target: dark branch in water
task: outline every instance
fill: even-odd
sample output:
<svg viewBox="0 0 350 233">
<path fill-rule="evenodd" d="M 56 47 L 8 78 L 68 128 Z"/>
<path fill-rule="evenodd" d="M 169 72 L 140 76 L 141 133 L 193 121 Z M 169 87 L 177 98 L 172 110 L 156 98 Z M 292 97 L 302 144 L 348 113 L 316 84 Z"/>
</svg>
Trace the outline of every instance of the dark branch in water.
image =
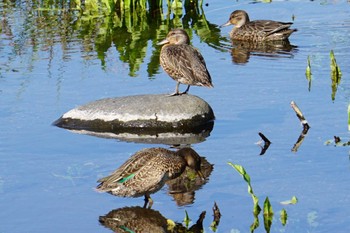
<svg viewBox="0 0 350 233">
<path fill-rule="evenodd" d="M 264 142 L 264 146 L 262 147 L 261 145 L 261 150 L 262 148 L 260 155 L 266 154 L 265 153 L 271 144 L 271 141 L 262 133 L 260 132 L 258 133 L 260 137 L 261 137 Z"/>
</svg>

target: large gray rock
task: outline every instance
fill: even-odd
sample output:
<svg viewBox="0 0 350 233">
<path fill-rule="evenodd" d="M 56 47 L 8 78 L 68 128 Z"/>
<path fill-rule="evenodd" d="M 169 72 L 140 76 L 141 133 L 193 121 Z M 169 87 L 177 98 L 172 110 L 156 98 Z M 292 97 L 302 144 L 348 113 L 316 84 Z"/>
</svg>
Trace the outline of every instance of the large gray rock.
<svg viewBox="0 0 350 233">
<path fill-rule="evenodd" d="M 128 134 L 135 135 L 142 135 L 143 140 L 146 134 L 152 136 L 167 133 L 181 134 L 183 139 L 183 134 L 194 133 L 200 133 L 203 138 L 203 130 L 209 127 L 211 131 L 213 125 L 214 115 L 212 109 L 207 102 L 197 96 L 189 95 L 170 96 L 162 94 L 154 95 L 141 95 L 111 98 L 101 99 L 76 108 L 69 111 L 56 121 L 54 123 L 56 126 L 72 130 L 80 130 L 92 135 L 92 131 L 97 134 L 113 133 L 115 135 L 124 135 Z"/>
</svg>

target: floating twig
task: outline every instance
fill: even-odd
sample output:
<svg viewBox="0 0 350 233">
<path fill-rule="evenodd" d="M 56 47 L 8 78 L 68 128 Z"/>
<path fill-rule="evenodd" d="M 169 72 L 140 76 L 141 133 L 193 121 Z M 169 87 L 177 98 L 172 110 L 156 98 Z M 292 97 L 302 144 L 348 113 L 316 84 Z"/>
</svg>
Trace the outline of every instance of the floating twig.
<svg viewBox="0 0 350 233">
<path fill-rule="evenodd" d="M 293 100 L 291 103 L 291 106 L 295 112 L 298 118 L 302 124 L 303 125 L 303 129 L 298 138 L 296 143 L 294 145 L 292 149 L 293 152 L 297 152 L 298 149 L 302 143 L 307 133 L 310 128 L 309 124 L 308 123 L 300 109 Z"/>
<path fill-rule="evenodd" d="M 307 133 L 307 131 L 310 127 L 308 123 L 300 109 L 293 100 L 291 103 L 291 106 L 295 112 L 298 118 L 302 124 L 304 129 Z"/>
</svg>

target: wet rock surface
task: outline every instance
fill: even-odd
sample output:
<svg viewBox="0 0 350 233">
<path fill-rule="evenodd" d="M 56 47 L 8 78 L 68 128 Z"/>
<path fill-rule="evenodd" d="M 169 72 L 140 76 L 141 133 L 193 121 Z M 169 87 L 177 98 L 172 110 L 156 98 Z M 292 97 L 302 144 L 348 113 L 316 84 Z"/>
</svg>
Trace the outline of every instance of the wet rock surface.
<svg viewBox="0 0 350 233">
<path fill-rule="evenodd" d="M 166 132 L 175 132 L 183 134 L 189 132 L 193 133 L 200 132 L 210 126 L 211 128 L 215 117 L 212 109 L 208 103 L 202 99 L 196 96 L 190 95 L 169 96 L 164 94 L 157 94 L 153 95 L 139 95 L 122 97 L 108 98 L 95 101 L 89 103 L 70 110 L 52 124 L 60 127 L 73 130 L 84 130 L 96 132 L 128 133 L 137 134 L 146 134 L 153 135 Z"/>
</svg>

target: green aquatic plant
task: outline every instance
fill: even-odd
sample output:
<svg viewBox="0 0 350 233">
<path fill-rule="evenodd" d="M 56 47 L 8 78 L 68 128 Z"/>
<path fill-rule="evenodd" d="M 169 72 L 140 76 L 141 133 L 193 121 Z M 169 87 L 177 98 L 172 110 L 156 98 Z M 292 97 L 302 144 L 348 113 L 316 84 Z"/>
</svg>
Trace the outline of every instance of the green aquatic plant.
<svg viewBox="0 0 350 233">
<path fill-rule="evenodd" d="M 259 220 L 258 216 L 261 211 L 261 209 L 258 203 L 258 197 L 254 194 L 253 189 L 251 185 L 251 182 L 250 177 L 246 171 L 241 165 L 235 164 L 228 162 L 228 164 L 234 168 L 243 178 L 246 182 L 248 186 L 248 192 L 252 197 L 254 206 L 253 211 L 254 220 L 251 226 L 250 227 L 250 231 L 252 232 L 259 227 Z M 272 224 L 274 213 L 273 209 L 268 197 L 266 197 L 264 203 L 263 209 L 263 213 L 264 225 L 266 232 L 270 232 L 270 229 Z M 284 209 L 280 212 L 280 216 L 281 222 L 283 226 L 286 224 L 287 220 L 287 213 Z M 294 195 L 290 201 L 285 201 L 284 204 L 295 204 L 299 201 L 297 199 Z"/>
<path fill-rule="evenodd" d="M 283 208 L 280 212 L 280 220 L 283 226 L 285 226 L 286 225 L 288 216 L 286 210 L 284 209 Z"/>
<path fill-rule="evenodd" d="M 258 203 L 259 201 L 258 197 L 254 194 L 253 189 L 250 182 L 250 177 L 249 175 L 241 165 L 230 163 L 232 162 L 228 162 L 228 164 L 234 168 L 242 177 L 246 182 L 248 186 L 248 192 L 251 196 L 253 201 L 253 212 L 254 220 L 250 227 L 251 232 L 252 232 L 259 227 L 259 220 L 258 216 L 261 211 L 261 208 Z"/>
<path fill-rule="evenodd" d="M 230 162 L 228 164 L 231 166 L 241 175 L 248 185 L 248 193 L 251 195 L 253 202 L 254 205 L 253 210 L 254 215 L 258 215 L 260 213 L 261 209 L 258 203 L 259 201 L 258 197 L 254 194 L 253 189 L 250 182 L 250 177 L 249 175 L 241 165 L 234 164 Z"/>
<path fill-rule="evenodd" d="M 297 197 L 295 196 L 294 196 L 289 200 L 288 200 L 280 202 L 282 205 L 296 204 L 298 201 Z"/>
<path fill-rule="evenodd" d="M 331 85 L 332 89 L 332 93 L 331 97 L 333 101 L 335 100 L 335 96 L 337 91 L 337 88 L 341 80 L 341 78 L 342 74 L 340 69 L 336 61 L 333 50 L 331 50 L 330 53 L 330 58 L 331 76 L 332 83 Z"/>
<path fill-rule="evenodd" d="M 264 225 L 266 232 L 270 232 L 270 229 L 271 227 L 274 214 L 273 210 L 268 197 L 267 196 L 264 202 L 263 213 Z"/>
<path fill-rule="evenodd" d="M 187 211 L 185 209 L 185 216 L 183 221 L 186 227 L 187 228 L 188 228 L 190 223 L 191 223 L 191 219 L 190 219 Z"/>
<path fill-rule="evenodd" d="M 331 67 L 332 75 L 337 76 L 335 77 L 339 79 L 340 78 L 342 74 L 340 69 L 336 61 L 333 50 L 331 50 L 330 53 Z"/>
<path fill-rule="evenodd" d="M 310 92 L 311 88 L 311 85 L 312 75 L 310 62 L 310 58 L 308 55 L 307 60 L 307 65 L 305 73 L 307 81 L 308 81 L 308 89 Z"/>
</svg>

